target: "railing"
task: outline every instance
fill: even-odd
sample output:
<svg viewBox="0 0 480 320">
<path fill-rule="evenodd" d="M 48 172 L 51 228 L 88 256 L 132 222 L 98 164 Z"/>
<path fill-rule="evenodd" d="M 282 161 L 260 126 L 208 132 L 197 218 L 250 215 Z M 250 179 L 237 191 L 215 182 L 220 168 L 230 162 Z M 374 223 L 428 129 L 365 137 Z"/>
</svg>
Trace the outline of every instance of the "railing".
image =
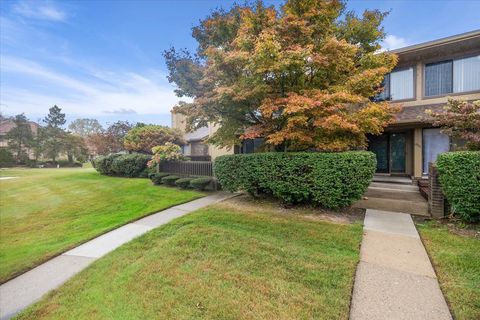
<svg viewBox="0 0 480 320">
<path fill-rule="evenodd" d="M 169 173 L 185 176 L 204 176 L 213 177 L 213 166 L 211 161 L 161 161 L 159 171 Z"/>
<path fill-rule="evenodd" d="M 187 155 L 187 156 L 190 160 L 191 161 L 211 161 L 211 156 L 207 155 Z"/>
</svg>

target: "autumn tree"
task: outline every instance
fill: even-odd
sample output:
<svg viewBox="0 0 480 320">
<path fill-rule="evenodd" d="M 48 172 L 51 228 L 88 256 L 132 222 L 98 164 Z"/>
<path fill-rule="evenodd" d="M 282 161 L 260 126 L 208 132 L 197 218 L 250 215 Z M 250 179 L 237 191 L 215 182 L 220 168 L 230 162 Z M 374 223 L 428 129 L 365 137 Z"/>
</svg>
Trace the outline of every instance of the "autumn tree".
<svg viewBox="0 0 480 320">
<path fill-rule="evenodd" d="M 13 154 L 17 163 L 23 162 L 26 158 L 28 161 L 27 149 L 31 147 L 33 143 L 34 139 L 30 124 L 26 117 L 23 113 L 15 116 L 12 120 L 15 125 L 11 130 L 7 132 L 5 138 L 8 142 L 8 147 L 9 151 Z"/>
<path fill-rule="evenodd" d="M 386 36 L 381 23 L 386 14 L 377 10 L 365 11 L 360 18 L 352 12 L 344 12 L 345 5 L 343 1 L 289 0 L 279 9 L 273 6 L 267 7 L 260 1 L 252 5 L 235 5 L 229 10 L 215 10 L 193 30 L 193 37 L 198 41 L 198 50 L 194 53 L 172 48 L 164 53 L 169 71 L 169 81 L 175 83 L 177 96 L 192 98 L 192 103 L 180 103 L 175 110 L 186 115 L 187 130 L 193 130 L 211 123 L 218 124 L 220 128 L 209 140 L 219 146 L 230 146 L 240 139 L 264 137 L 267 144 L 290 150 L 344 150 L 366 146 L 366 134 L 380 134 L 385 126 L 392 120 L 397 109 L 386 102 L 376 102 L 372 97 L 382 91 L 381 84 L 385 74 L 391 71 L 397 60 L 396 56 L 387 52 L 379 52 L 381 40 Z"/>
<path fill-rule="evenodd" d="M 125 137 L 124 143 L 127 150 L 132 151 L 146 153 L 151 153 L 153 147 L 160 146 L 168 142 L 179 145 L 184 144 L 183 135 L 180 131 L 165 126 L 157 125 L 140 125 L 131 129 Z"/>
<path fill-rule="evenodd" d="M 427 114 L 433 118 L 433 125 L 438 126 L 442 128 L 442 132 L 451 137 L 465 141 L 466 141 L 466 147 L 470 150 L 480 150 L 480 100 L 471 102 L 453 99 L 449 99 L 447 104 L 442 112 L 432 112 L 431 110 L 427 110 Z"/>
</svg>

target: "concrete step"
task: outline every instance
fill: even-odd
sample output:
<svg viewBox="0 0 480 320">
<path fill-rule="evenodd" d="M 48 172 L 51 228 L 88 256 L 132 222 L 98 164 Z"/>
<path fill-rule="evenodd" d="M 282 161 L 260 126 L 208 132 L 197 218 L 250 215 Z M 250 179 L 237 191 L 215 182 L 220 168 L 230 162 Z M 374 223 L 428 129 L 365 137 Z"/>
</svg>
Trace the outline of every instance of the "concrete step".
<svg viewBox="0 0 480 320">
<path fill-rule="evenodd" d="M 428 211 L 428 204 L 424 199 L 422 202 L 418 201 L 391 199 L 380 198 L 372 197 L 368 197 L 368 200 L 360 200 L 353 204 L 353 208 L 354 207 L 369 209 L 381 210 L 397 212 L 413 214 L 416 215 L 429 216 Z"/>
<path fill-rule="evenodd" d="M 414 185 L 399 184 L 393 183 L 388 183 L 372 182 L 369 187 L 374 188 L 381 188 L 391 190 L 413 191 L 419 191 L 419 190 L 418 186 Z"/>
<path fill-rule="evenodd" d="M 417 189 L 417 191 L 406 190 L 400 190 L 381 188 L 368 188 L 364 195 L 364 196 L 368 197 L 372 197 L 385 199 L 404 200 L 423 203 L 425 200 Z"/>
<path fill-rule="evenodd" d="M 412 185 L 412 181 L 410 178 L 406 177 L 400 177 L 384 175 L 374 175 L 373 180 L 373 182 L 387 183 L 396 184 Z"/>
</svg>

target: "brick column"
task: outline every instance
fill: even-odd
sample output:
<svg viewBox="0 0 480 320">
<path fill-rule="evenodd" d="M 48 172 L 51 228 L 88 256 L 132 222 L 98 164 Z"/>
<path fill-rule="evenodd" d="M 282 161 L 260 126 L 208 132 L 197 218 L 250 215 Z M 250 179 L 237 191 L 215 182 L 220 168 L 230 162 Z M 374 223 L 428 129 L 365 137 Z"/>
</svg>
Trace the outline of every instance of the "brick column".
<svg viewBox="0 0 480 320">
<path fill-rule="evenodd" d="M 439 179 L 438 171 L 436 167 L 433 163 L 429 163 L 429 190 L 428 205 L 429 213 L 435 218 L 443 218 L 445 215 L 445 207 L 446 201 L 444 197 Z"/>
</svg>

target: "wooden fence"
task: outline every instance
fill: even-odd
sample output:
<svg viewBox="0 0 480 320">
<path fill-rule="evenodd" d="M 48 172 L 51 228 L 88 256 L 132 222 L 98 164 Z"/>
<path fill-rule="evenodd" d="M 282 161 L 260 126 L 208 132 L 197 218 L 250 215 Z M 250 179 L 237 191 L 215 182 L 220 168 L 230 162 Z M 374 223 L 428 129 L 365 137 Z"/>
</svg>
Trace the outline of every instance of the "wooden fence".
<svg viewBox="0 0 480 320">
<path fill-rule="evenodd" d="M 169 173 L 185 176 L 204 176 L 213 177 L 213 162 L 209 161 L 170 161 L 166 162 L 161 161 L 159 171 Z"/>
</svg>

